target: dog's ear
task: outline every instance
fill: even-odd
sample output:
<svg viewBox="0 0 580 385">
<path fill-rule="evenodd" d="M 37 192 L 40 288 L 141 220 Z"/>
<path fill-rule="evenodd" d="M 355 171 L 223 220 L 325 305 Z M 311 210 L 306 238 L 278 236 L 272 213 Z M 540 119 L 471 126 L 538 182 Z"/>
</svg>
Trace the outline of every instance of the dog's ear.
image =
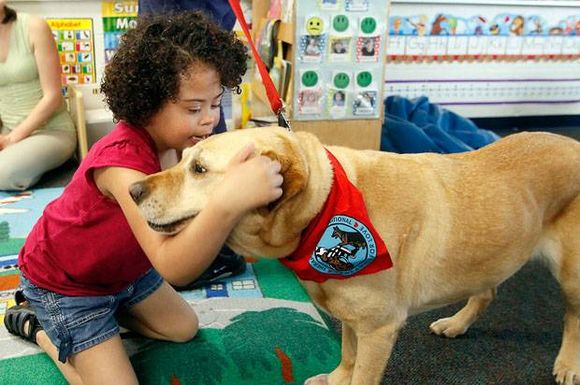
<svg viewBox="0 0 580 385">
<path fill-rule="evenodd" d="M 284 148 L 289 150 L 288 151 L 282 152 L 269 149 L 264 150 L 261 154 L 279 162 L 281 165 L 281 173 L 284 179 L 282 186 L 283 193 L 281 197 L 275 201 L 270 203 L 265 209 L 271 212 L 277 208 L 281 203 L 290 199 L 303 190 L 306 185 L 308 176 L 308 169 L 305 161 L 300 155 L 292 150 L 290 145 L 288 145 Z"/>
</svg>

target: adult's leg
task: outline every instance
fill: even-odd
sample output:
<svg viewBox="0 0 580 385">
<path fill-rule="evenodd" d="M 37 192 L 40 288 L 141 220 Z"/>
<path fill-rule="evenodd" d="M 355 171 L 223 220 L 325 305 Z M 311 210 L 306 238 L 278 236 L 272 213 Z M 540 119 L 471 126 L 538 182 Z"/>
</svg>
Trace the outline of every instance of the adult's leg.
<svg viewBox="0 0 580 385">
<path fill-rule="evenodd" d="M 72 156 L 76 148 L 76 134 L 74 131 L 52 130 L 43 131 L 41 130 L 22 140 L 0 151 L 0 190 L 25 190 L 37 182 L 44 173 L 61 165 Z"/>
</svg>

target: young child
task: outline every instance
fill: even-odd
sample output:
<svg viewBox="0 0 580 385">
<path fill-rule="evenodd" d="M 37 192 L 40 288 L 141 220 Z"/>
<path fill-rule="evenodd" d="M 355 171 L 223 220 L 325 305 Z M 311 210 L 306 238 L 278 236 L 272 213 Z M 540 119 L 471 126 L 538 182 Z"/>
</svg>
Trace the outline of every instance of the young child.
<svg viewBox="0 0 580 385">
<path fill-rule="evenodd" d="M 221 27 L 227 30 L 232 30 L 236 22 L 236 18 L 228 0 L 174 0 L 170 1 L 162 0 L 139 0 L 138 5 L 138 12 L 140 17 L 149 15 L 160 14 L 168 14 L 177 13 L 189 10 L 196 10 L 204 12 L 208 17 Z M 184 286 L 173 286 L 177 291 L 190 290 L 209 285 L 213 282 L 221 280 L 226 277 L 242 274 L 246 269 L 246 263 L 243 257 L 224 245 L 210 266 L 194 281 Z M 222 107 L 220 107 L 219 121 L 212 132 L 216 133 L 221 133 L 227 130 L 226 123 Z"/>
<path fill-rule="evenodd" d="M 233 158 L 222 184 L 214 193 L 211 202 L 183 231 L 173 236 L 160 235 L 149 228 L 129 195 L 129 185 L 149 174 L 160 171 L 165 160 L 179 158 L 181 151 L 210 135 L 219 118 L 220 100 L 224 87 L 237 88 L 246 69 L 246 51 L 233 33 L 222 30 L 200 13 L 184 12 L 177 15 L 152 17 L 139 20 L 137 27 L 124 35 L 118 51 L 106 68 L 102 88 L 109 106 L 118 122 L 114 130 L 94 145 L 60 198 L 49 204 L 30 234 L 19 256 L 22 290 L 16 293 L 17 305 L 6 311 L 5 324 L 10 332 L 36 343 L 50 355 L 70 384 L 137 384 L 137 379 L 119 335 L 119 324 L 150 338 L 178 342 L 190 340 L 197 333 L 198 323 L 195 313 L 167 282 L 181 286 L 193 280 L 210 264 L 236 222 L 247 211 L 265 205 L 281 196 L 280 164 L 262 156 L 252 157 L 253 148 L 249 146 Z"/>
</svg>

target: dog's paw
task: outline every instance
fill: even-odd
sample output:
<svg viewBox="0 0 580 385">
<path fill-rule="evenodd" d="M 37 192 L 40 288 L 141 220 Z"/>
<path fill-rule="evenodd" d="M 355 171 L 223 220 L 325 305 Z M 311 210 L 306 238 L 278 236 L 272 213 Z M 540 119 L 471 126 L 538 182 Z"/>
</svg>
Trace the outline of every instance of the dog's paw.
<svg viewBox="0 0 580 385">
<path fill-rule="evenodd" d="M 320 374 L 318 375 L 307 379 L 304 385 L 329 385 L 328 380 L 328 374 Z"/>
<path fill-rule="evenodd" d="M 453 317 L 449 317 L 440 319 L 434 322 L 430 326 L 430 330 L 435 334 L 446 337 L 451 338 L 464 334 L 468 330 L 468 325 L 466 328 L 465 324 L 459 322 Z"/>
<path fill-rule="evenodd" d="M 580 371 L 576 370 L 561 359 L 557 359 L 555 363 L 553 373 L 555 380 L 558 385 L 580 385 Z"/>
</svg>

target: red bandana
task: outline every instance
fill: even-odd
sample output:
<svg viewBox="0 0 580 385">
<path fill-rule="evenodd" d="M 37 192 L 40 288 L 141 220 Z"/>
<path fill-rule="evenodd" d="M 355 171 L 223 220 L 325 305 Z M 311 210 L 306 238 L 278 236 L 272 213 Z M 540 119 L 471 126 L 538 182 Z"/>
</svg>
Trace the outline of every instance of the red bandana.
<svg viewBox="0 0 580 385">
<path fill-rule="evenodd" d="M 371 274 L 390 268 L 393 264 L 385 244 L 374 228 L 369 218 L 361 192 L 350 182 L 343 168 L 334 156 L 327 149 L 327 153 L 334 171 L 334 178 L 330 193 L 322 210 L 302 233 L 302 238 L 299 246 L 292 255 L 280 260 L 286 266 L 295 272 L 300 279 L 318 282 L 323 282 L 329 279 L 344 279 L 357 275 Z"/>
</svg>

